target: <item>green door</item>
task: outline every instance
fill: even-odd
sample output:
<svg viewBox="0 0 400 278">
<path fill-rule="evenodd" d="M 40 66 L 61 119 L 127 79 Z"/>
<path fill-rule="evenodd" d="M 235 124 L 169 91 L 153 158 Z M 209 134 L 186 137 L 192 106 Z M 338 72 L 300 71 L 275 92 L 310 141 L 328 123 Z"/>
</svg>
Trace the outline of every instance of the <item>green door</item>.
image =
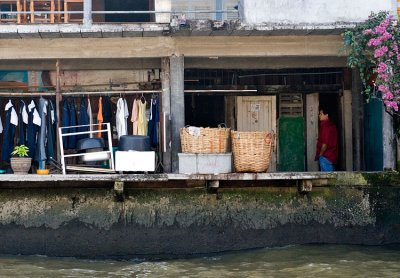
<svg viewBox="0 0 400 278">
<path fill-rule="evenodd" d="M 279 158 L 278 171 L 305 171 L 305 152 L 304 129 L 304 117 L 287 117 L 281 116 L 278 123 L 279 125 Z"/>
<path fill-rule="evenodd" d="M 382 114 L 382 101 L 378 99 L 372 99 L 369 103 L 365 104 L 364 125 L 365 157 L 365 163 L 367 171 L 383 171 L 383 153 Z"/>
</svg>

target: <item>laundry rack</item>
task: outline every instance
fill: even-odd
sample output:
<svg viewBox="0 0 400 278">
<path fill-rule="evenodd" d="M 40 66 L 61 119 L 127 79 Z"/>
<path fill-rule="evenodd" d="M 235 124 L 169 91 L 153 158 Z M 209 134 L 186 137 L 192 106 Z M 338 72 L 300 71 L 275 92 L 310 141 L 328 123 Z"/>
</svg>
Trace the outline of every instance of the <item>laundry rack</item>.
<svg viewBox="0 0 400 278">
<path fill-rule="evenodd" d="M 27 97 L 25 98 L 34 97 L 56 97 L 56 104 L 57 118 L 60 119 L 60 104 L 57 100 L 58 96 L 60 96 L 59 100 L 64 96 L 106 96 L 117 95 L 121 96 L 130 95 L 139 95 L 150 94 L 155 95 L 161 93 L 161 90 L 127 90 L 95 91 L 85 91 L 79 92 L 72 91 L 63 92 L 57 91 L 52 91 L 27 91 L 23 92 L 19 91 L 14 91 L 8 92 L 0 91 L 0 97 Z M 63 174 L 66 174 L 66 170 L 80 170 L 75 168 L 80 166 L 67 166 L 65 163 L 65 158 L 83 155 L 81 154 L 64 154 L 64 147 L 62 143 L 62 138 L 66 136 L 105 132 L 109 132 L 108 139 L 108 150 L 103 152 L 110 152 L 110 158 L 113 157 L 112 148 L 111 126 L 110 123 L 102 123 L 106 128 L 102 130 L 86 131 L 70 133 L 64 133 L 64 127 L 59 127 L 59 121 L 57 125 L 59 144 L 56 145 L 59 161 L 61 162 Z M 114 172 L 114 162 L 113 158 L 109 160 L 110 169 L 102 169 L 96 168 L 95 172 Z M 83 167 L 89 171 L 90 171 L 89 167 Z M 78 128 L 82 126 L 74 126 Z M 67 129 L 73 127 L 65 127 Z M 99 123 L 94 125 L 100 125 Z"/>
</svg>

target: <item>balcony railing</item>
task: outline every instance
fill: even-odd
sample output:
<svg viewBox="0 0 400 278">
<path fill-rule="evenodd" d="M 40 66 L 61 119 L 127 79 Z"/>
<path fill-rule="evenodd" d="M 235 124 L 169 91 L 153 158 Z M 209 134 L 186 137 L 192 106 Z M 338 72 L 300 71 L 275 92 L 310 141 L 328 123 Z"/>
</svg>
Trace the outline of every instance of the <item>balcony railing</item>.
<svg viewBox="0 0 400 278">
<path fill-rule="evenodd" d="M 30 0 L 28 4 L 26 0 L 22 0 L 6 1 L 0 0 L 0 24 L 12 23 L 17 24 L 59 24 L 76 23 L 80 24 L 105 23 L 123 23 L 144 22 L 167 23 L 171 22 L 172 24 L 185 22 L 187 20 L 205 19 L 216 20 L 225 20 L 240 19 L 239 12 L 233 7 L 228 10 L 184 10 L 154 11 L 108 11 L 92 10 L 91 1 L 77 0 Z"/>
</svg>

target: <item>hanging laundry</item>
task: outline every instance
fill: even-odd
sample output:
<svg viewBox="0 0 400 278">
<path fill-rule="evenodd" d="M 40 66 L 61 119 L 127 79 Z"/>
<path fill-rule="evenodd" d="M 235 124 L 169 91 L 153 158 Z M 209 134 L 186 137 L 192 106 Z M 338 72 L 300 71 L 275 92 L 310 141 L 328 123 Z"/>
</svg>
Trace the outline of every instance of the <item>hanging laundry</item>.
<svg viewBox="0 0 400 278">
<path fill-rule="evenodd" d="M 38 104 L 38 112 L 40 116 L 41 120 L 40 130 L 39 131 L 37 141 L 35 156 L 35 160 L 40 163 L 39 164 L 39 169 L 43 169 L 47 157 L 46 156 L 45 144 L 46 136 L 46 121 L 47 109 L 48 101 L 41 97 L 40 98 Z"/>
<path fill-rule="evenodd" d="M 146 107 L 147 103 L 143 96 L 143 98 L 139 102 L 138 122 L 138 135 L 147 135 L 147 126 L 146 111 Z"/>
<path fill-rule="evenodd" d="M 68 102 L 67 98 L 63 98 L 62 103 L 62 119 L 61 126 L 64 127 L 70 126 L 70 116 L 69 111 Z M 64 148 L 68 148 L 68 146 L 69 136 L 63 136 L 62 138 L 63 146 Z M 64 134 L 69 132 L 68 131 L 67 129 L 62 129 L 62 133 Z"/>
<path fill-rule="evenodd" d="M 3 126 L 2 121 L 0 116 L 0 134 L 3 133 Z"/>
<path fill-rule="evenodd" d="M 89 126 L 90 124 L 89 129 L 91 131 L 93 131 L 93 118 L 91 104 L 89 96 L 87 98 L 87 113 L 89 120 Z M 93 138 L 93 133 L 90 133 L 89 137 L 92 138 Z"/>
<path fill-rule="evenodd" d="M 34 158 L 35 156 L 35 152 L 37 141 L 37 136 L 38 128 L 41 124 L 41 120 L 34 101 L 32 99 L 31 102 L 28 106 L 28 117 L 27 138 L 27 147 L 29 148 L 29 152 L 28 153 L 29 157 Z"/>
<path fill-rule="evenodd" d="M 52 101 L 50 99 L 48 102 L 49 112 L 49 114 L 47 118 L 47 146 L 46 144 L 47 150 L 47 158 L 51 158 L 49 157 L 55 158 L 55 147 L 54 149 L 55 143 L 55 137 L 57 122 L 56 110 L 54 105 Z"/>
<path fill-rule="evenodd" d="M 103 114 L 103 122 L 106 123 L 111 123 L 112 117 L 112 112 L 111 101 L 109 96 L 105 96 L 102 98 Z"/>
<path fill-rule="evenodd" d="M 158 99 L 157 97 L 153 97 L 151 101 L 150 111 L 150 115 L 148 125 L 148 135 L 150 138 L 151 144 L 153 148 L 156 148 L 158 143 L 158 137 L 159 117 L 159 113 L 158 108 L 159 110 L 159 104 Z"/>
<path fill-rule="evenodd" d="M 16 127 L 18 124 L 18 117 L 16 112 L 10 99 L 9 102 L 5 105 L 6 116 L 5 127 L 4 132 L 2 150 L 2 160 L 5 161 L 9 162 L 10 161 L 11 153 L 14 147 L 14 139 Z"/>
<path fill-rule="evenodd" d="M 112 112 L 111 101 L 109 96 L 105 96 L 102 98 L 103 114 L 103 122 L 106 123 L 110 123 L 110 125 L 111 125 L 112 120 Z M 104 132 L 103 135 L 104 140 L 108 140 L 107 133 Z"/>
<path fill-rule="evenodd" d="M 129 115 L 128 106 L 126 101 L 124 98 L 120 98 L 117 103 L 116 120 L 116 127 L 118 136 L 118 140 L 122 135 L 127 135 L 127 119 Z"/>
<path fill-rule="evenodd" d="M 102 102 L 102 98 L 100 95 L 98 102 L 98 111 L 97 116 L 98 130 L 100 131 L 102 130 L 103 116 Z M 97 138 L 101 138 L 102 137 L 102 133 L 100 132 L 99 131 L 96 135 Z"/>
<path fill-rule="evenodd" d="M 132 105 L 132 110 L 131 121 L 133 126 L 133 130 L 132 134 L 134 135 L 138 135 L 138 113 L 139 111 L 138 102 L 135 98 Z"/>
<path fill-rule="evenodd" d="M 69 106 L 68 104 L 69 109 L 70 121 L 70 126 L 77 126 L 77 118 L 75 106 L 75 102 L 74 98 L 69 97 Z M 71 136 L 67 136 L 69 137 L 68 144 L 68 148 L 71 149 L 75 149 L 76 147 L 77 140 L 77 136 L 75 135 Z M 75 127 L 71 127 L 68 131 L 70 133 L 76 132 L 76 128 Z"/>
<path fill-rule="evenodd" d="M 87 101 L 85 97 L 82 97 L 81 99 L 79 113 L 79 125 L 88 125 L 89 123 L 89 118 L 88 114 Z M 89 127 L 87 126 L 85 127 L 80 127 L 76 130 L 79 132 L 89 131 Z M 79 140 L 84 138 L 88 138 L 88 134 L 82 134 L 77 136 Z"/>
<path fill-rule="evenodd" d="M 25 103 L 21 98 L 20 102 L 20 106 L 19 115 L 21 115 L 21 117 L 19 117 L 19 136 L 18 145 L 26 145 L 27 143 L 26 138 L 26 130 L 28 122 L 28 115 L 27 108 Z"/>
</svg>

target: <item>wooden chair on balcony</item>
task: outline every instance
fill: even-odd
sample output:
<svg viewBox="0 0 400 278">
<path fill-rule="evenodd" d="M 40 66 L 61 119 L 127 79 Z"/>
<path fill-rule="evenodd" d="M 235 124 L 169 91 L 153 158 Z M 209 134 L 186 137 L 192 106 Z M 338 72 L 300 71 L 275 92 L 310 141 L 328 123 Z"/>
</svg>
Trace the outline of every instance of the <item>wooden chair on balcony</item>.
<svg viewBox="0 0 400 278">
<path fill-rule="evenodd" d="M 84 0 L 64 0 L 64 23 L 68 23 L 71 21 L 77 21 L 81 22 L 83 18 L 83 13 L 75 17 L 77 18 L 71 18 L 71 15 L 67 13 L 72 10 L 72 6 L 78 6 L 78 4 L 81 8 L 80 11 L 83 11 Z"/>
<path fill-rule="evenodd" d="M 14 1 L 8 0 L 0 0 L 0 10 L 2 11 L 6 11 L 15 12 L 13 11 L 21 12 L 26 10 L 26 0 L 22 1 L 23 0 L 12 0 Z M 0 20 L 0 22 L 14 22 L 19 24 L 22 23 L 22 17 L 21 13 L 16 15 L 1 15 Z M 25 9 L 22 8 L 24 8 L 24 4 L 22 3 L 25 3 Z M 26 15 L 24 15 L 24 18 L 26 18 Z M 7 10 L 2 10 L 5 8 Z"/>
<path fill-rule="evenodd" d="M 55 1 L 53 0 L 30 0 L 30 14 L 31 12 L 30 22 L 33 23 L 39 22 L 44 23 L 54 23 L 55 21 L 55 13 L 54 15 L 55 7 Z M 36 12 L 42 12 L 40 11 L 46 12 L 50 12 L 50 14 L 46 13 L 47 14 L 41 14 Z"/>
</svg>

